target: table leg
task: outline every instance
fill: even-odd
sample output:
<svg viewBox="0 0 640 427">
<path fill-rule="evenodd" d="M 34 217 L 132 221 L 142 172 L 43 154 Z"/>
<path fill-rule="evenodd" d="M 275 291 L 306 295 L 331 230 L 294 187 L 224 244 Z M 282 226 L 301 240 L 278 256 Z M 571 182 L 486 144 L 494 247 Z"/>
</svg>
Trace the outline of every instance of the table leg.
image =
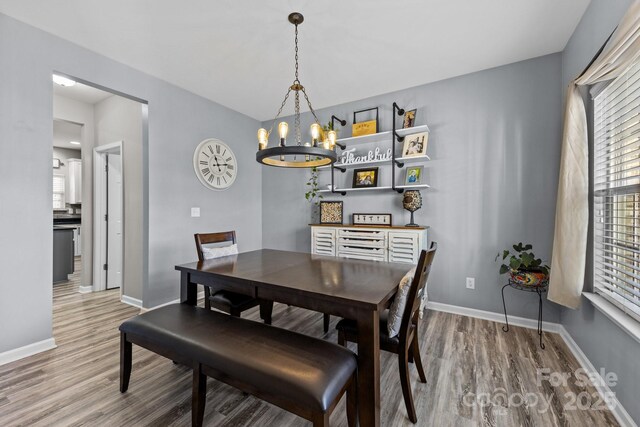
<svg viewBox="0 0 640 427">
<path fill-rule="evenodd" d="M 545 349 L 545 346 L 543 342 L 543 339 L 542 334 L 543 336 L 542 327 L 542 314 L 543 314 L 542 310 L 543 304 L 542 297 L 542 293 L 538 288 L 537 292 L 539 297 L 539 303 L 538 324 L 538 328 L 539 342 L 541 349 Z"/>
<path fill-rule="evenodd" d="M 504 292 L 504 290 L 509 284 L 503 286 L 501 291 L 502 295 L 502 299 L 504 312 L 505 316 L 506 329 L 505 330 L 505 326 L 501 327 L 504 332 L 508 332 L 509 331 L 509 327 L 507 315 L 505 299 Z"/>
<path fill-rule="evenodd" d="M 191 274 L 182 270 L 181 274 L 180 293 L 180 299 L 181 303 L 190 305 L 194 306 L 197 305 L 197 284 L 192 282 L 191 281 Z"/>
<path fill-rule="evenodd" d="M 368 427 L 371 426 L 378 427 L 380 424 L 380 346 L 379 315 L 378 311 L 362 311 L 358 316 L 357 322 L 358 328 L 358 409 L 360 426 Z"/>
</svg>

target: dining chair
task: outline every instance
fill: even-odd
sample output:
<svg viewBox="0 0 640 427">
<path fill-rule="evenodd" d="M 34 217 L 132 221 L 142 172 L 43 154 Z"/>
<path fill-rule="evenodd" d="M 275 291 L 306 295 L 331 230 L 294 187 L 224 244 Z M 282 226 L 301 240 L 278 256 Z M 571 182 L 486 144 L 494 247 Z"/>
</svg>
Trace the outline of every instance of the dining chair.
<svg viewBox="0 0 640 427">
<path fill-rule="evenodd" d="M 426 290 L 426 284 L 438 243 L 432 242 L 431 248 L 422 251 L 407 294 L 406 304 L 402 313 L 399 332 L 396 336 L 390 336 L 388 328 L 388 321 L 390 316 L 389 309 L 382 312 L 380 316 L 380 346 L 382 350 L 398 354 L 399 367 L 401 384 L 405 403 L 409 417 L 412 423 L 417 423 L 417 418 L 412 395 L 409 372 L 409 362 L 413 361 L 417 369 L 421 382 L 426 383 L 426 379 L 420 355 L 418 327 L 419 313 L 422 296 Z M 357 322 L 349 319 L 341 319 L 336 326 L 338 333 L 338 343 L 345 347 L 347 341 L 358 342 Z M 394 298 L 399 298 L 399 291 Z"/>
<path fill-rule="evenodd" d="M 262 300 L 246 295 L 222 289 L 216 289 L 205 285 L 205 308 L 210 310 L 212 307 L 236 317 L 241 317 L 242 312 L 260 305 L 260 317 L 265 323 L 270 325 L 273 308 L 273 302 Z M 236 244 L 236 235 L 235 231 L 225 231 L 227 232 L 207 233 L 199 233 L 194 235 L 199 262 L 212 257 L 225 256 L 224 248 Z M 229 243 L 227 245 L 210 249 L 203 246 L 214 244 L 219 245 Z M 219 248 L 222 249 L 221 254 L 215 254 L 215 250 Z M 205 253 L 213 255 L 207 257 Z"/>
</svg>

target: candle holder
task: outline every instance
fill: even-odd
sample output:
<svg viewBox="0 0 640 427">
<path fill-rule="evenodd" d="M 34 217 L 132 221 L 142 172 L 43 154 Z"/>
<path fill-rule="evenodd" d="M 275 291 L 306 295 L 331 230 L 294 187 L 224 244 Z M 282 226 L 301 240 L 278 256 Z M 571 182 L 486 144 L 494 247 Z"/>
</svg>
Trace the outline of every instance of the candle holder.
<svg viewBox="0 0 640 427">
<path fill-rule="evenodd" d="M 419 225 L 414 222 L 414 212 L 422 207 L 422 198 L 421 193 L 417 190 L 409 190 L 404 193 L 403 198 L 403 208 L 411 213 L 410 223 L 405 225 L 408 227 L 418 227 Z"/>
</svg>

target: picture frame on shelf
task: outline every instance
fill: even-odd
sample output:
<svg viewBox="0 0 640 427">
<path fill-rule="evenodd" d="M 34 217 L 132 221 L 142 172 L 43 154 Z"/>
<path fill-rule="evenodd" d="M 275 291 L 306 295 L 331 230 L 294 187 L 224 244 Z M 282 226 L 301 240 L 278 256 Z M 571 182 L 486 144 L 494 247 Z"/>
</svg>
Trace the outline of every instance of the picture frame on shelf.
<svg viewBox="0 0 640 427">
<path fill-rule="evenodd" d="M 353 174 L 353 179 L 352 188 L 362 188 L 377 187 L 378 181 L 378 167 L 370 167 L 366 168 L 354 169 Z"/>
<path fill-rule="evenodd" d="M 379 110 L 377 106 L 372 108 L 354 111 L 353 115 L 352 136 L 353 137 L 363 136 L 368 135 L 375 134 L 379 132 Z M 371 119 L 365 121 L 357 122 L 357 115 L 375 111 L 375 118 Z M 368 116 L 373 118 L 373 113 Z"/>
<path fill-rule="evenodd" d="M 424 170 L 424 166 L 414 166 L 410 167 L 407 167 L 406 170 L 405 182 L 404 184 L 408 186 L 413 185 L 418 185 L 422 183 L 422 178 Z"/>
<path fill-rule="evenodd" d="M 404 144 L 402 152 L 402 157 L 425 156 L 427 149 L 429 133 L 427 132 L 415 133 L 417 134 L 406 135 L 404 138 Z"/>
<path fill-rule="evenodd" d="M 405 111 L 403 118 L 403 129 L 405 129 L 410 128 L 415 126 L 415 120 L 417 109 L 412 109 L 414 110 L 409 110 Z"/>
<path fill-rule="evenodd" d="M 320 224 L 343 224 L 343 201 L 320 201 Z"/>
<path fill-rule="evenodd" d="M 379 226 L 392 227 L 392 214 L 388 213 L 352 213 L 352 224 L 360 226 Z"/>
</svg>

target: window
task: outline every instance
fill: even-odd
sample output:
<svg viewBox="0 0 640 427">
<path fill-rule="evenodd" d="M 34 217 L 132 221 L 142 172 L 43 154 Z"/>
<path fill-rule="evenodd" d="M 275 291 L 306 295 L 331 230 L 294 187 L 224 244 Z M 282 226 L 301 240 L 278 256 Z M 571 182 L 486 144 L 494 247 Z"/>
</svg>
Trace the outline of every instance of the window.
<svg viewBox="0 0 640 427">
<path fill-rule="evenodd" d="M 598 93 L 594 100 L 594 279 L 595 291 L 620 308 L 627 314 L 640 321 L 640 61 Z"/>
<path fill-rule="evenodd" d="M 65 209 L 65 176 L 63 175 L 53 174 L 53 209 Z"/>
</svg>

